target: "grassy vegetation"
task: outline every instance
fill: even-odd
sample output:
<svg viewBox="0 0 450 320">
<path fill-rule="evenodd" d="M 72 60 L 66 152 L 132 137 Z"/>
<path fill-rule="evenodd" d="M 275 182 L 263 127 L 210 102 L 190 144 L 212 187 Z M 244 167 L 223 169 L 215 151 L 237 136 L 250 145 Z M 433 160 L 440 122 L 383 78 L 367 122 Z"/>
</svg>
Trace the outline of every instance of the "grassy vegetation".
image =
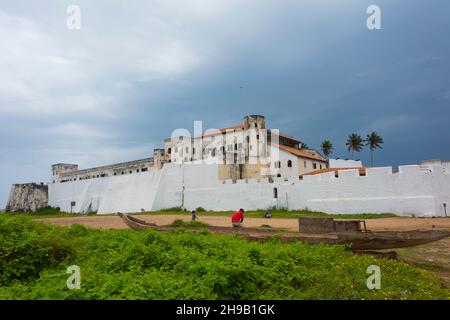
<svg viewBox="0 0 450 320">
<path fill-rule="evenodd" d="M 174 227 L 206 227 L 210 226 L 209 224 L 199 221 L 184 221 L 180 219 L 177 219 L 167 226 Z"/>
<path fill-rule="evenodd" d="M 183 209 L 180 207 L 170 207 L 172 208 L 168 208 L 159 210 L 159 212 L 183 212 Z M 148 211 L 143 211 L 143 213 L 145 213 Z"/>
<path fill-rule="evenodd" d="M 179 228 L 177 232 L 161 233 L 151 230 L 136 232 L 129 230 L 93 230 L 77 225 L 66 228 L 40 223 L 26 216 L 0 215 L 0 299 L 450 299 L 449 291 L 443 288 L 436 276 L 401 262 L 354 255 L 340 246 L 309 245 L 298 242 L 284 243 L 275 240 L 263 243 L 249 241 L 229 235 L 211 235 L 206 231 L 199 233 L 188 233 Z M 379 265 L 382 273 L 382 285 L 380 290 L 368 290 L 366 285 L 367 267 L 374 264 Z M 76 264 L 81 268 L 81 290 L 70 290 L 66 289 L 66 267 Z"/>
<path fill-rule="evenodd" d="M 338 219 L 372 219 L 394 217 L 399 217 L 392 213 L 383 213 L 379 214 L 373 213 L 347 214 L 327 214 L 322 212 L 318 212 L 306 210 L 298 210 L 276 209 L 271 209 L 272 217 L 275 218 L 296 218 L 305 216 L 332 217 Z M 167 214 L 176 214 L 191 215 L 190 211 L 175 210 L 167 209 L 156 211 L 150 211 L 140 212 L 140 214 L 152 215 Z M 231 211 L 207 211 L 201 207 L 202 210 L 196 210 L 197 216 L 230 216 L 235 212 Z M 252 210 L 244 212 L 246 217 L 259 218 L 263 218 L 266 210 L 259 209 L 261 210 Z"/>
<path fill-rule="evenodd" d="M 445 239 L 445 240 L 416 247 L 397 249 L 396 251 L 398 254 L 400 259 L 418 267 L 432 271 L 440 276 L 443 280 L 446 287 L 450 288 L 450 253 L 449 249 L 450 247 L 450 239 Z"/>
<path fill-rule="evenodd" d="M 322 212 L 318 212 L 306 210 L 292 210 L 272 208 L 268 210 L 272 213 L 272 218 L 296 218 L 304 216 L 331 217 L 338 219 L 372 219 L 394 217 L 398 217 L 397 215 L 390 213 L 375 214 L 373 213 L 347 214 L 327 214 Z M 5 213 L 8 214 L 14 214 L 30 216 L 38 218 L 76 217 L 81 215 L 77 213 L 75 214 L 61 212 L 59 208 L 46 207 L 35 212 L 23 212 Z M 142 209 L 140 212 L 136 212 L 136 214 L 149 215 L 192 215 L 189 210 L 184 210 L 180 207 L 175 207 L 158 210 L 159 211 L 146 211 Z M 197 216 L 230 216 L 235 212 L 231 211 L 208 211 L 201 207 L 195 208 Z M 265 209 L 261 209 L 259 210 L 253 210 L 244 212 L 246 217 L 260 218 L 264 217 Z M 98 214 L 95 212 L 90 212 L 84 215 L 92 216 Z M 110 215 L 114 215 L 117 213 L 111 213 Z"/>
<path fill-rule="evenodd" d="M 14 211 L 16 212 L 5 212 L 5 214 L 12 215 L 18 215 L 34 217 L 40 218 L 45 217 L 43 218 L 65 217 L 78 217 L 82 214 L 78 213 L 69 213 L 63 212 L 59 209 L 61 208 L 48 206 L 46 207 L 38 210 L 34 212 Z M 85 213 L 82 215 L 94 216 L 92 215 L 97 215 L 97 212 L 93 211 L 91 212 Z"/>
</svg>

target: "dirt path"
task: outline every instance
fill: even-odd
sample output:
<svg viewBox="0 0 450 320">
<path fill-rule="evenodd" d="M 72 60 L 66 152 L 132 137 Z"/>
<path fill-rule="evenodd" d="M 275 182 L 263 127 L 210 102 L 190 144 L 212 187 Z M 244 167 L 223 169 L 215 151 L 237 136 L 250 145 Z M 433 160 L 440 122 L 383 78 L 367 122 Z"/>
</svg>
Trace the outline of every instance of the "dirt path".
<svg viewBox="0 0 450 320">
<path fill-rule="evenodd" d="M 396 218 L 367 219 L 366 224 L 368 229 L 373 231 L 394 230 L 404 231 L 418 229 L 432 229 L 433 227 L 437 229 L 450 229 L 450 218 Z M 106 229 L 123 229 L 128 228 L 118 216 L 81 216 L 79 217 L 45 218 L 41 220 L 64 226 L 72 225 L 76 223 L 84 225 L 88 227 Z M 244 222 L 244 226 L 249 227 L 259 227 L 263 225 L 269 225 L 274 228 L 282 228 L 291 231 L 298 231 L 298 219 L 278 218 L 265 219 L 263 218 L 246 218 Z M 190 221 L 190 216 L 186 215 L 135 215 L 140 219 L 160 225 L 167 225 L 177 219 L 185 221 Z M 227 227 L 231 226 L 230 217 L 220 216 L 199 216 L 197 220 L 215 226 Z"/>
</svg>

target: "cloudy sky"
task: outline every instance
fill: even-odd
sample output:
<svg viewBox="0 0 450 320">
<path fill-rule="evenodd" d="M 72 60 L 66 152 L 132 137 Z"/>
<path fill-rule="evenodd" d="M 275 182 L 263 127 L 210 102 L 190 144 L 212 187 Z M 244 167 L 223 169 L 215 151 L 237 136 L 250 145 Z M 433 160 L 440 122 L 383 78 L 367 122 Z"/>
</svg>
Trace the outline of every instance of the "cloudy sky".
<svg viewBox="0 0 450 320">
<path fill-rule="evenodd" d="M 375 165 L 415 164 L 426 158 L 450 158 L 450 2 L 446 0 L 409 1 L 323 0 L 126 0 L 68 0 L 12 1 L 0 0 L 0 208 L 5 207 L 11 183 L 50 181 L 50 164 L 60 162 L 78 163 L 83 168 L 150 156 L 177 127 L 192 130 L 194 120 L 202 120 L 204 128 L 218 128 L 238 124 L 246 114 L 265 114 L 269 126 L 295 136 L 312 147 L 318 147 L 323 139 L 330 139 L 335 147 L 334 157 L 349 157 L 345 144 L 346 137 L 353 132 L 363 135 L 376 130 L 385 140 L 384 148 L 375 155 Z M 381 30 L 368 30 L 366 9 L 372 3 L 381 7 Z M 67 8 L 77 4 L 81 10 L 81 30 L 67 29 Z M 370 157 L 367 150 L 355 156 L 367 162 Z"/>
</svg>

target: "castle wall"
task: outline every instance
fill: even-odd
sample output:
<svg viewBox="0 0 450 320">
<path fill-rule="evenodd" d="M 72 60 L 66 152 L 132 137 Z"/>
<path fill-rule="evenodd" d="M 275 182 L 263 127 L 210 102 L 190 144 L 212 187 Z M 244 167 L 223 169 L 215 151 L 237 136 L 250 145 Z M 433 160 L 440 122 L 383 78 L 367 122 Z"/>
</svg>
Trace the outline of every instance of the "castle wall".
<svg viewBox="0 0 450 320">
<path fill-rule="evenodd" d="M 155 197 L 159 189 L 159 182 L 162 171 L 153 168 L 148 171 L 120 176 L 106 177 L 102 178 L 51 184 L 49 186 L 49 205 L 56 207 L 60 207 L 62 211 L 69 212 L 86 213 L 92 211 L 96 211 L 100 213 L 125 212 L 138 212 L 142 210 L 152 210 L 154 205 Z M 72 202 L 76 203 L 72 208 L 71 204 Z"/>
<path fill-rule="evenodd" d="M 399 173 L 393 173 L 391 167 L 381 168 L 368 168 L 365 176 L 359 176 L 359 170 L 351 170 L 339 171 L 339 178 L 335 177 L 333 173 L 310 176 L 304 176 L 303 180 L 288 192 L 291 200 L 289 208 L 300 207 L 331 213 L 379 213 L 390 212 L 400 214 L 414 214 L 430 215 L 437 214 L 435 206 L 435 194 L 432 187 L 433 173 L 422 169 L 418 166 L 404 166 L 399 168 Z M 446 176 L 447 182 L 450 176 Z"/>
<path fill-rule="evenodd" d="M 268 208 L 273 206 L 284 207 L 291 209 L 306 209 L 331 213 L 386 213 L 428 215 L 443 215 L 442 203 L 450 204 L 450 174 L 442 168 L 425 168 L 418 166 L 401 166 L 398 173 L 393 173 L 391 167 L 381 168 L 368 168 L 365 176 L 360 176 L 358 170 L 339 171 L 339 178 L 334 177 L 334 172 L 304 177 L 301 181 L 298 177 L 286 178 L 274 178 L 272 184 L 267 178 L 243 180 L 238 180 L 235 184 L 230 180 L 222 181 L 218 180 L 218 165 L 188 164 L 183 165 L 167 164 L 160 170 L 153 169 L 149 171 L 136 174 L 62 183 L 49 185 L 49 203 L 53 206 L 58 206 L 65 211 L 70 211 L 70 201 L 76 201 L 73 212 L 96 210 L 100 213 L 127 212 L 137 212 L 143 210 L 157 210 L 165 208 L 182 206 L 189 210 L 199 207 L 214 210 L 235 210 L 241 207 L 247 210 Z"/>
<path fill-rule="evenodd" d="M 437 215 L 445 215 L 445 213 L 450 217 L 450 169 L 449 162 L 447 162 L 441 166 L 432 166 L 428 168 L 434 173 L 432 179 L 432 192 L 434 196 L 435 206 Z M 444 209 L 444 203 L 447 206 Z"/>
<path fill-rule="evenodd" d="M 6 208 L 6 211 L 14 212 L 15 211 L 33 212 L 43 208 L 47 206 L 48 200 L 48 189 L 47 185 L 31 183 L 25 184 L 14 184 L 11 189 L 9 197 Z"/>
</svg>

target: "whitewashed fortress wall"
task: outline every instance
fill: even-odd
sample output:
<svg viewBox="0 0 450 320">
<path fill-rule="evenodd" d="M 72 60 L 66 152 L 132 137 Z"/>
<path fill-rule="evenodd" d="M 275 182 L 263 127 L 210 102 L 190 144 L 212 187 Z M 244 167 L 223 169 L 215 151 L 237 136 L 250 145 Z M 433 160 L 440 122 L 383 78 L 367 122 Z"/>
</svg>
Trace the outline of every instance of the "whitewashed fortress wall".
<svg viewBox="0 0 450 320">
<path fill-rule="evenodd" d="M 63 183 L 71 181 L 87 180 L 97 178 L 102 178 L 106 177 L 136 173 L 148 171 L 152 167 L 154 166 L 154 158 L 148 158 L 146 159 L 138 160 L 115 164 L 111 165 L 92 168 L 88 169 L 78 170 L 78 165 L 74 164 L 58 164 L 52 165 L 52 183 Z"/>
<path fill-rule="evenodd" d="M 99 214 L 117 212 L 139 212 L 143 210 L 155 210 L 180 206 L 189 210 L 198 207 L 213 210 L 233 210 L 242 207 L 248 210 L 263 209 L 275 206 L 292 210 L 306 209 L 334 214 L 345 213 L 383 213 L 388 212 L 404 215 L 444 215 L 444 203 L 450 203 L 450 173 L 444 166 L 401 166 L 395 174 L 391 167 L 367 169 L 366 176 L 360 176 L 358 170 L 339 171 L 339 177 L 335 177 L 334 173 L 328 173 L 311 176 L 304 176 L 302 180 L 298 178 L 274 178 L 271 184 L 268 178 L 258 179 L 238 180 L 235 184 L 231 179 L 224 182 L 217 179 L 218 165 L 198 164 L 166 164 L 161 170 L 153 169 L 135 174 L 69 182 L 49 185 L 49 205 L 59 207 L 64 211 L 70 211 L 70 203 L 75 202 L 74 212 L 98 211 Z"/>
</svg>

